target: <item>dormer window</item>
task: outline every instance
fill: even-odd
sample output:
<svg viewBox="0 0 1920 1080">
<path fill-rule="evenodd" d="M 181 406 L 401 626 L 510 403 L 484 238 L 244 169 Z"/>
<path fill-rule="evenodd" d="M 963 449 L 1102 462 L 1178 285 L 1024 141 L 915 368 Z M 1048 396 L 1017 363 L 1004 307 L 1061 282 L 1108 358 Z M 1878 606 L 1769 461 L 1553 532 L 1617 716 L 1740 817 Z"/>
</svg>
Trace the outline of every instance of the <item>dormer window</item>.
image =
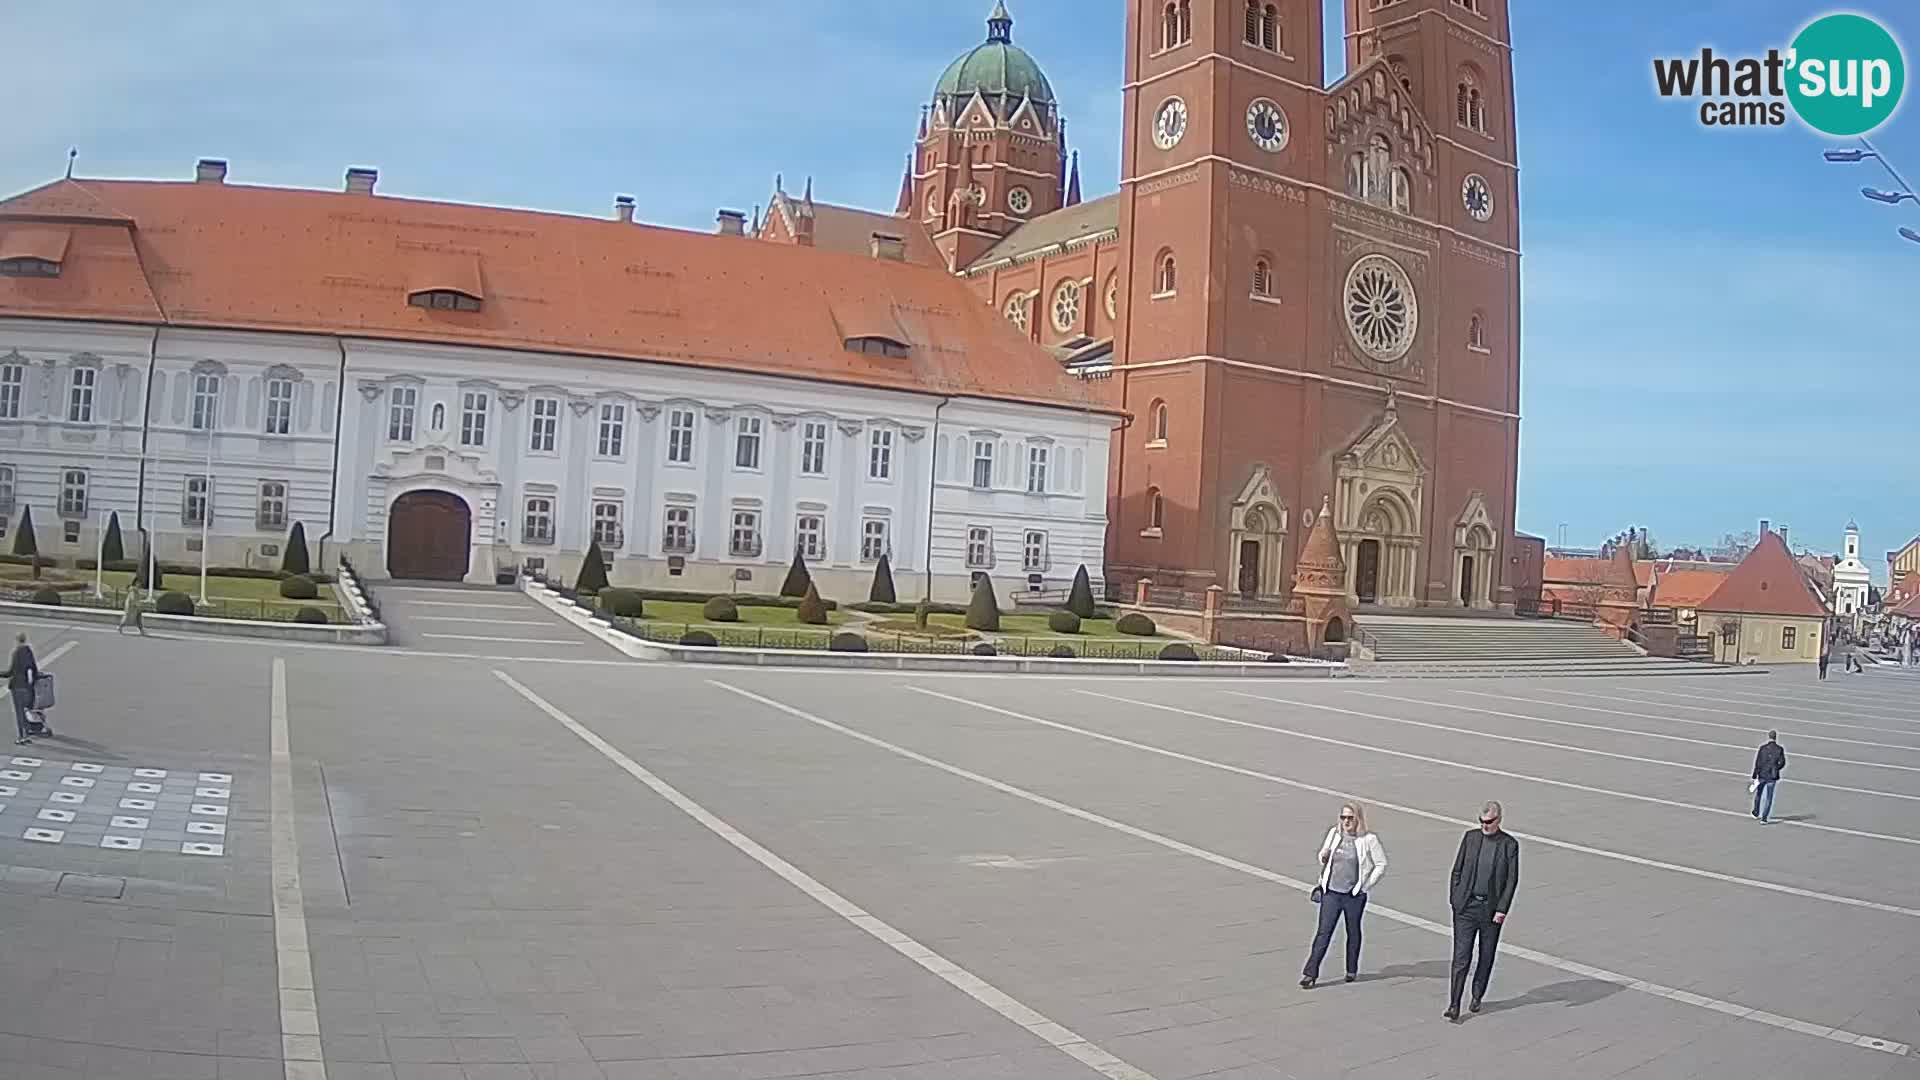
<svg viewBox="0 0 1920 1080">
<path fill-rule="evenodd" d="M 60 276 L 61 265 L 59 262 L 38 258 L 26 257 L 0 260 L 0 276 L 15 277 L 38 277 L 51 278 Z"/>
<path fill-rule="evenodd" d="M 412 306 L 436 310 L 444 310 L 468 312 L 478 312 L 481 307 L 481 299 L 477 296 L 450 289 L 419 290 L 408 295 L 408 303 Z"/>
<path fill-rule="evenodd" d="M 869 335 L 848 338 L 845 345 L 849 351 L 865 355 L 881 356 L 891 358 L 906 358 L 909 354 L 909 344 L 886 337 Z"/>
</svg>

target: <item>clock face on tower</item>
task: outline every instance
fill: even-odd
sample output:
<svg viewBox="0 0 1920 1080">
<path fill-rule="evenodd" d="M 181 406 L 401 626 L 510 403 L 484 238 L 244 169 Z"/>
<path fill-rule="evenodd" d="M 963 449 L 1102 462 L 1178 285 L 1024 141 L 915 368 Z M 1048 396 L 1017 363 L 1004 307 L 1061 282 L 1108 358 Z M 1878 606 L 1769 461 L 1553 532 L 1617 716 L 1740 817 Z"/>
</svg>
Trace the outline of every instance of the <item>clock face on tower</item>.
<svg viewBox="0 0 1920 1080">
<path fill-rule="evenodd" d="M 1478 222 L 1487 222 L 1493 215 L 1494 209 L 1493 196 L 1488 182 L 1479 174 L 1469 174 L 1463 182 L 1462 193 L 1463 205 L 1472 219 Z"/>
<path fill-rule="evenodd" d="M 1278 105 L 1269 99 L 1257 99 L 1249 105 L 1247 113 L 1247 129 L 1255 145 L 1269 153 L 1278 152 L 1286 146 L 1289 136 L 1289 129 L 1285 115 Z"/>
<path fill-rule="evenodd" d="M 1175 97 L 1166 100 L 1156 113 L 1153 130 L 1153 141 L 1160 150 L 1170 150 L 1180 142 L 1187 128 L 1188 120 L 1187 106 L 1182 99 Z"/>
</svg>

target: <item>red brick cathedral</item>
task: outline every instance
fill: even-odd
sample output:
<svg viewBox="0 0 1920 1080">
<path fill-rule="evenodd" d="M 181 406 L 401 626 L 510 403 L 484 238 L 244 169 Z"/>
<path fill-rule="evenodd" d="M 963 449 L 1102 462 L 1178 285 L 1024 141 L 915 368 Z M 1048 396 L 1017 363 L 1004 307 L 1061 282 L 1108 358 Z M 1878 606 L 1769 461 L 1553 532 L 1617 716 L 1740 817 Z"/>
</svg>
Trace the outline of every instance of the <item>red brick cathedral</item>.
<svg viewBox="0 0 1920 1080">
<path fill-rule="evenodd" d="M 986 40 L 957 59 L 937 80 L 893 215 L 848 209 L 777 191 L 757 234 L 769 240 L 854 248 L 904 241 L 905 258 L 942 264 L 971 281 L 984 302 L 1082 376 L 1100 381 L 1131 418 L 1114 443 L 1106 576 L 1195 592 L 1217 584 L 1242 597 L 1287 595 L 1298 551 L 1324 501 L 1336 517 L 1350 598 L 1359 604 L 1491 607 L 1514 602 L 1502 572 L 1512 539 L 1519 427 L 1519 222 L 1507 0 L 1347 0 L 1346 76 L 1328 87 L 1323 76 L 1321 0 L 1127 0 L 1122 175 L 1118 193 L 1084 203 L 1055 95 L 1038 62 L 1014 43 L 1013 21 L 1003 2 L 988 17 Z"/>
</svg>

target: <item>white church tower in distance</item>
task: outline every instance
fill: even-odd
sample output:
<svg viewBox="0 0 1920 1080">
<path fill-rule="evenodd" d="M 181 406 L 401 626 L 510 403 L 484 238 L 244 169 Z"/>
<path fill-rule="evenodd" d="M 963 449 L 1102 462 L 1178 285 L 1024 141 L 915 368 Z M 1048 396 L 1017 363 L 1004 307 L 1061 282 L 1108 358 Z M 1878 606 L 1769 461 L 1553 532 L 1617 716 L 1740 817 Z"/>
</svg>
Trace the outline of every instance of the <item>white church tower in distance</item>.
<svg viewBox="0 0 1920 1080">
<path fill-rule="evenodd" d="M 1843 557 L 1835 566 L 1833 573 L 1836 614 L 1848 619 L 1857 626 L 1859 614 L 1868 606 L 1870 571 L 1859 557 L 1860 536 L 1857 523 L 1850 521 L 1846 527 Z"/>
</svg>

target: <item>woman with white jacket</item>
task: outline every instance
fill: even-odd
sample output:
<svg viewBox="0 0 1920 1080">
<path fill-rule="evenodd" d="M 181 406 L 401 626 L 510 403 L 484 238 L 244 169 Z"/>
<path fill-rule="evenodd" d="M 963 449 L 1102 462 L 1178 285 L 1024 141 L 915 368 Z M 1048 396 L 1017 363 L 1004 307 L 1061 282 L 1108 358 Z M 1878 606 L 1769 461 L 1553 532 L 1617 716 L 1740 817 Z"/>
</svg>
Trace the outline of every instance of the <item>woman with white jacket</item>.
<svg viewBox="0 0 1920 1080">
<path fill-rule="evenodd" d="M 1319 904 L 1318 926 L 1299 986 L 1310 990 L 1316 982 L 1337 923 L 1344 916 L 1346 927 L 1346 982 L 1353 982 L 1357 977 L 1362 940 L 1361 922 L 1368 894 L 1382 878 L 1388 866 L 1384 848 L 1377 836 L 1368 829 L 1362 805 L 1352 802 L 1342 806 L 1337 824 L 1329 830 L 1318 853 L 1322 868 L 1315 894 Z"/>
</svg>

